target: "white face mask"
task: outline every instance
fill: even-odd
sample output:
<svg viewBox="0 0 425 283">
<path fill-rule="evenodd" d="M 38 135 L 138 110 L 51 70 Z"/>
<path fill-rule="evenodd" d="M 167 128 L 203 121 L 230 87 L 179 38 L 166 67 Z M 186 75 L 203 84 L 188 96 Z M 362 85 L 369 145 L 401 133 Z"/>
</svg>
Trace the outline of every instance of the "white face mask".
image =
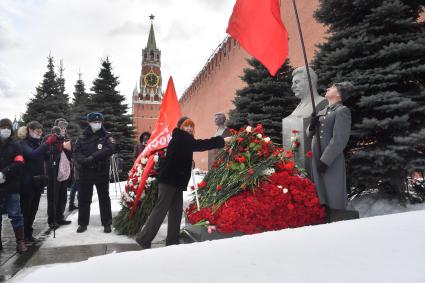
<svg viewBox="0 0 425 283">
<path fill-rule="evenodd" d="M 89 123 L 90 126 L 93 132 L 96 132 L 101 129 L 102 125 L 101 123 Z"/>
<path fill-rule="evenodd" d="M 0 129 L 0 137 L 3 141 L 4 140 L 8 139 L 11 135 L 11 130 L 7 128 L 5 129 Z"/>
<path fill-rule="evenodd" d="M 34 132 L 31 132 L 29 133 L 30 137 L 31 137 L 35 139 L 41 139 L 41 135 L 38 134 Z"/>
</svg>

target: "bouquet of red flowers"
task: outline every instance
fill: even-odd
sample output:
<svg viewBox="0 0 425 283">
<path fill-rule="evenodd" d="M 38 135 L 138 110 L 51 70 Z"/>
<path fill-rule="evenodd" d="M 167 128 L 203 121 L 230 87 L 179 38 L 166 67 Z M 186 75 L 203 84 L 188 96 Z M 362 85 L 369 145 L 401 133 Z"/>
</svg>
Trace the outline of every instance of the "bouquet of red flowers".
<svg viewBox="0 0 425 283">
<path fill-rule="evenodd" d="M 212 168 L 202 182 L 198 184 L 198 191 L 200 208 L 193 201 L 186 211 L 190 223 L 196 225 L 205 225 L 224 233 L 242 232 L 248 234 L 293 227 L 322 223 L 325 216 L 324 210 L 319 203 L 314 184 L 308 179 L 299 174 L 303 171 L 295 165 L 292 150 L 285 150 L 273 143 L 269 138 L 264 136 L 263 126 L 259 125 L 255 128 L 249 127 L 233 133 L 233 139 L 217 156 Z"/>
</svg>

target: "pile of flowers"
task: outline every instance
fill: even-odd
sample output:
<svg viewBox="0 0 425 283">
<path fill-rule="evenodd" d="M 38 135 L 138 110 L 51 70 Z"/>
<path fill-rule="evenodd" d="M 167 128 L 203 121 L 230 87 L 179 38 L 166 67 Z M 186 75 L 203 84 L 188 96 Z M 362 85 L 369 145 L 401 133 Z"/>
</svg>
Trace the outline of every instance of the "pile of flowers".
<svg viewBox="0 0 425 283">
<path fill-rule="evenodd" d="M 121 197 L 121 209 L 117 216 L 113 220 L 113 225 L 119 234 L 129 235 L 130 236 L 135 235 L 145 222 L 152 210 L 156 202 L 158 193 L 158 183 L 157 179 L 159 170 L 159 165 L 162 158 L 165 158 L 165 150 L 159 150 L 154 153 L 154 158 L 155 164 L 149 173 L 144 190 L 140 198 L 140 201 L 137 205 L 136 209 L 132 212 L 133 207 L 136 200 L 137 190 L 140 184 L 146 165 L 148 161 L 148 157 L 144 157 L 134 164 L 134 165 L 130 171 L 128 179 Z"/>
<path fill-rule="evenodd" d="M 198 187 L 200 207 L 198 208 L 195 201 L 190 204 L 186 211 L 190 223 L 194 225 L 203 225 L 209 227 L 209 231 L 216 229 L 222 233 L 240 232 L 249 234 L 322 223 L 325 216 L 325 210 L 319 203 L 314 184 L 302 175 L 302 170 L 295 165 L 293 151 L 283 149 L 264 136 L 263 126 L 259 125 L 254 128 L 248 127 L 237 132 L 233 131 L 233 139 L 218 155 L 210 171 Z"/>
</svg>

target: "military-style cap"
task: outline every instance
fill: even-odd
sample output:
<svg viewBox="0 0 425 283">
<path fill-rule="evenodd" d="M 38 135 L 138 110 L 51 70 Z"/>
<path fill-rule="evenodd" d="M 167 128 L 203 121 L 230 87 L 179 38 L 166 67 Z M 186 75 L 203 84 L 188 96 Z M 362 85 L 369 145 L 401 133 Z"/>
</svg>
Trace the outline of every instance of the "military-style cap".
<svg viewBox="0 0 425 283">
<path fill-rule="evenodd" d="M 99 121 L 104 121 L 104 118 L 102 113 L 98 112 L 92 112 L 88 114 L 87 115 L 87 120 L 88 122 Z"/>
</svg>

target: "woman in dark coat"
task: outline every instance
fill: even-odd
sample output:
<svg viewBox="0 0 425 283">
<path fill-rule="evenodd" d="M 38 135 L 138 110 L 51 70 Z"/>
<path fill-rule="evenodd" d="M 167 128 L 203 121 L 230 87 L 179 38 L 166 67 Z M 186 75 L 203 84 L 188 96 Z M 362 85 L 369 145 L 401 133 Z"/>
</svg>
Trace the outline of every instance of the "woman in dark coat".
<svg viewBox="0 0 425 283">
<path fill-rule="evenodd" d="M 35 241 L 35 240 L 32 234 L 33 230 L 32 226 L 39 206 L 40 198 L 44 188 L 47 178 L 44 174 L 44 158 L 49 146 L 46 143 L 42 143 L 41 139 L 43 126 L 38 121 L 31 121 L 27 126 L 27 133 L 25 138 L 20 143 L 22 149 L 25 162 L 22 178 L 21 191 L 21 207 L 24 219 L 24 223 L 25 241 L 30 243 Z"/>
<path fill-rule="evenodd" d="M 147 249 L 151 247 L 151 242 L 156 235 L 168 212 L 168 227 L 167 232 L 166 245 L 173 245 L 179 243 L 180 226 L 183 208 L 183 191 L 186 190 L 191 174 L 193 158 L 193 152 L 204 151 L 224 147 L 225 139 L 220 136 L 202 140 L 195 139 L 193 135 L 194 129 L 194 124 L 192 120 L 186 117 L 182 117 L 178 122 L 177 126 L 173 131 L 171 140 L 168 146 L 165 159 L 161 165 L 159 179 L 158 198 L 157 202 L 146 223 L 142 230 L 137 234 L 136 241 L 142 248 Z"/>
</svg>

